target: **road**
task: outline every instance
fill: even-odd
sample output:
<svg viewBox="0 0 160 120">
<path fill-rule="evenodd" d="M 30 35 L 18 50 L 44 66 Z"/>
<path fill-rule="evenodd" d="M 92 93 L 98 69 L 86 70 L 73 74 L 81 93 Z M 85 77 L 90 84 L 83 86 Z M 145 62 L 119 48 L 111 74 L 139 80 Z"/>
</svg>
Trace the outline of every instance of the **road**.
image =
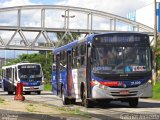
<svg viewBox="0 0 160 120">
<path fill-rule="evenodd" d="M 74 105 L 68 106 L 73 109 L 77 108 L 81 110 L 82 111 L 86 112 L 94 118 L 96 119 L 94 120 L 102 120 L 121 119 L 130 119 L 151 120 L 156 120 L 160 119 L 160 101 L 149 99 L 140 99 L 140 100 L 139 104 L 137 108 L 130 108 L 128 104 L 129 103 L 123 103 L 118 101 L 114 101 L 105 106 L 96 106 L 93 108 L 83 108 L 85 107 L 81 106 L 79 102 L 77 102 L 77 105 Z M 26 99 L 26 100 L 36 102 L 42 102 L 51 106 L 65 107 L 62 105 L 61 98 L 58 97 L 51 94 L 53 93 L 47 91 L 43 91 L 41 95 L 37 95 L 33 93 L 30 95 L 24 95 Z M 0 89 L 0 96 L 3 96 L 3 98 L 13 100 L 14 96 L 15 95 L 9 95 L 5 92 L 2 92 Z"/>
</svg>

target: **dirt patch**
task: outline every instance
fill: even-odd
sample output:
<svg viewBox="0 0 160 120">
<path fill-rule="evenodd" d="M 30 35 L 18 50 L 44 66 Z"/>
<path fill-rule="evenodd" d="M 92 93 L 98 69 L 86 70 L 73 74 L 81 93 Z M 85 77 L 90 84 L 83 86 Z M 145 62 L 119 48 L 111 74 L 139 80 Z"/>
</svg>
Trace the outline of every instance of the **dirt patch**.
<svg viewBox="0 0 160 120">
<path fill-rule="evenodd" d="M 57 115 L 69 117 L 73 117 L 83 119 L 88 119 L 90 118 L 88 114 L 84 112 L 81 112 L 78 108 L 74 109 L 70 109 L 69 107 L 61 107 L 49 106 L 48 104 L 40 103 L 36 103 L 31 101 L 27 101 L 27 100 L 22 102 L 20 101 L 11 100 L 5 99 L 2 97 L 1 98 L 3 102 L 0 102 L 0 109 L 16 111 L 32 113 L 39 114 L 54 115 L 58 116 Z"/>
</svg>

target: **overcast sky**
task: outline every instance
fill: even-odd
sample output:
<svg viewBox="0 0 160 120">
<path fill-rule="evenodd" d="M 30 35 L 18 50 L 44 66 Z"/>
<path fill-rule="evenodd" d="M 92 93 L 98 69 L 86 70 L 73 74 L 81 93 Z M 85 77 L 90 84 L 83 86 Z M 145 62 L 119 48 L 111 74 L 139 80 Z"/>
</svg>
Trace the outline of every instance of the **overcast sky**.
<svg viewBox="0 0 160 120">
<path fill-rule="evenodd" d="M 125 17 L 128 12 L 131 11 L 138 9 L 147 5 L 154 2 L 152 1 L 154 0 L 0 0 L 0 7 L 10 7 L 15 6 L 39 4 L 52 5 L 61 5 L 72 6 L 88 8 L 92 9 L 99 10 L 115 14 Z"/>
</svg>

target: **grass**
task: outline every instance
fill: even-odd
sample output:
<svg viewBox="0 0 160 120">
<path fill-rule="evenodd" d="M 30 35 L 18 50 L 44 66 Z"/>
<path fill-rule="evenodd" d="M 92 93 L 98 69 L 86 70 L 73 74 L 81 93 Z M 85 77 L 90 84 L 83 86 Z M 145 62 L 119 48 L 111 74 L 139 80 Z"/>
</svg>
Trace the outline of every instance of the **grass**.
<svg viewBox="0 0 160 120">
<path fill-rule="evenodd" d="M 49 84 L 45 84 L 44 86 L 44 90 L 47 91 L 51 91 L 52 89 L 52 85 L 48 83 Z"/>
<path fill-rule="evenodd" d="M 0 103 L 3 103 L 5 100 L 2 98 L 0 98 Z"/>
<path fill-rule="evenodd" d="M 35 112 L 36 107 L 34 106 L 36 105 L 30 104 L 26 106 L 27 111 L 31 112 Z"/>
<path fill-rule="evenodd" d="M 153 87 L 153 94 L 152 98 L 155 99 L 159 99 L 160 101 L 160 81 L 156 82 L 156 83 Z"/>
<path fill-rule="evenodd" d="M 73 115 L 77 115 L 88 118 L 90 117 L 88 113 L 89 112 L 81 111 L 79 107 L 72 108 L 66 107 L 56 107 L 56 109 L 62 111 L 67 112 L 67 114 Z"/>
</svg>

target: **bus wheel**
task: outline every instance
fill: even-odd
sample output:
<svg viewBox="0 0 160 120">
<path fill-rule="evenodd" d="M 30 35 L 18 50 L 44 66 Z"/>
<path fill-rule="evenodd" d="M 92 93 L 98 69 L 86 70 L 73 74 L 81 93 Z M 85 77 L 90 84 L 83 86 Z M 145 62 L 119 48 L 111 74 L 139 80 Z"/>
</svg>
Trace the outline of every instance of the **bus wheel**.
<svg viewBox="0 0 160 120">
<path fill-rule="evenodd" d="M 63 105 L 68 105 L 69 103 L 69 99 L 65 97 L 64 92 L 64 90 L 62 90 L 62 99 Z"/>
<path fill-rule="evenodd" d="M 129 100 L 129 106 L 132 107 L 137 107 L 138 105 L 138 98 L 132 98 L 130 99 Z"/>
<path fill-rule="evenodd" d="M 40 95 L 41 93 L 41 91 L 37 91 L 37 94 Z"/>
<path fill-rule="evenodd" d="M 30 95 L 32 93 L 30 91 L 26 91 L 25 93 L 26 95 Z"/>
<path fill-rule="evenodd" d="M 85 108 L 90 108 L 92 106 L 91 101 L 89 101 L 86 97 L 85 90 L 83 93 L 82 102 L 83 106 L 87 107 Z"/>
<path fill-rule="evenodd" d="M 71 101 L 72 104 L 75 104 L 76 103 L 76 99 L 74 98 L 72 98 Z"/>
<path fill-rule="evenodd" d="M 13 95 L 13 91 L 8 91 L 8 95 Z"/>
</svg>

